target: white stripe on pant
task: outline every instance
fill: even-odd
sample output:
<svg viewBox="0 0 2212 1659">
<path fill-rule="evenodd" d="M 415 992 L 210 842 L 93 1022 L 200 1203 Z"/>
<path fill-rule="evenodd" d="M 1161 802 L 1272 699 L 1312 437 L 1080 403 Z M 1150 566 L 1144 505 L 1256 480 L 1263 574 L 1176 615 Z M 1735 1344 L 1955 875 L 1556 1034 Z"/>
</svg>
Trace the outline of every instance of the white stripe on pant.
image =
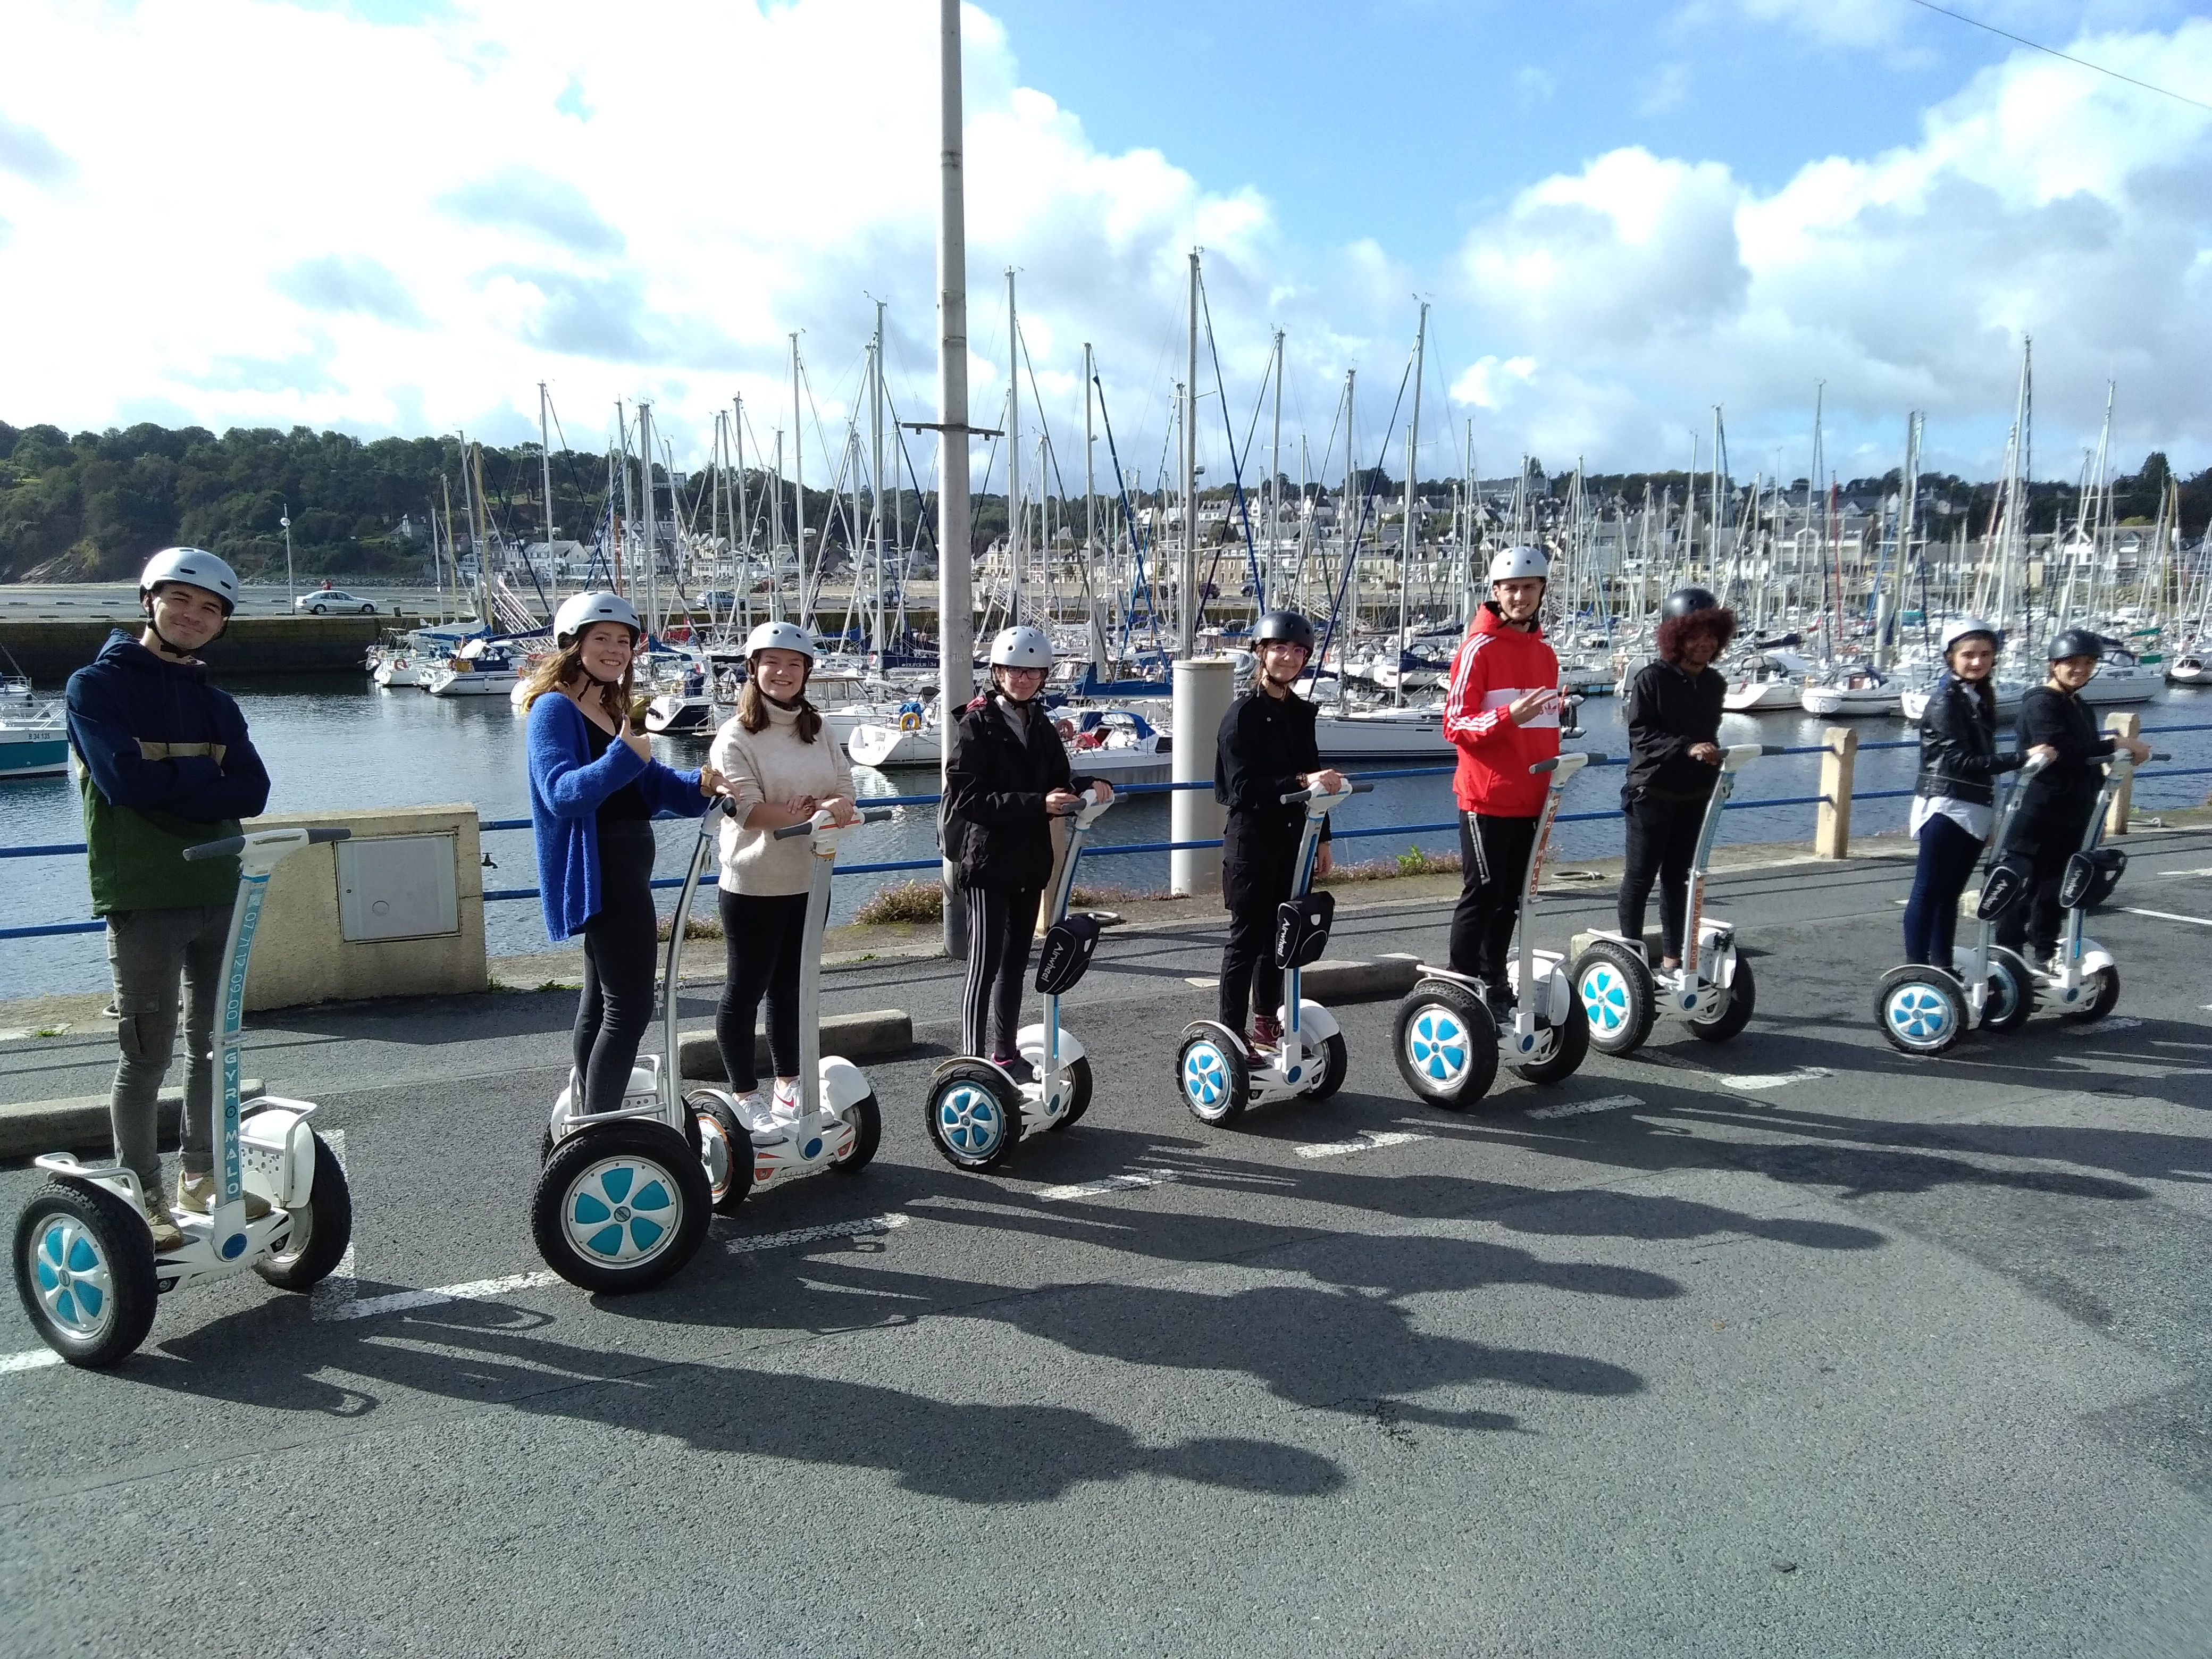
<svg viewBox="0 0 2212 1659">
<path fill-rule="evenodd" d="M 974 887 L 966 890 L 969 909 L 968 969 L 963 999 L 963 1052 L 974 1056 L 1002 1059 L 1012 1056 L 1027 966 L 1042 896 L 1040 889 L 1009 892 Z"/>
</svg>

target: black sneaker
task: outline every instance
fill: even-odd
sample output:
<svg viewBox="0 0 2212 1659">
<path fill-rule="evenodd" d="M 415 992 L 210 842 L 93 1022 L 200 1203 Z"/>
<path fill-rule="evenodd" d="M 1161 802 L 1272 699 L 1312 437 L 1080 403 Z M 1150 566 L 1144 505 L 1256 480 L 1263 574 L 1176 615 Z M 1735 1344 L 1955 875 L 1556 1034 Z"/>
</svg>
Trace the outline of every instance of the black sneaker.
<svg viewBox="0 0 2212 1659">
<path fill-rule="evenodd" d="M 1035 1084 L 1037 1080 L 1036 1070 L 1024 1057 L 1016 1055 L 1006 1058 L 994 1057 L 992 1063 L 1003 1070 L 1018 1086 Z"/>
<path fill-rule="evenodd" d="M 1494 1021 L 1502 1026 L 1510 1022 L 1517 1006 L 1517 997 L 1509 983 L 1485 985 L 1483 991 L 1484 1001 Z"/>
</svg>

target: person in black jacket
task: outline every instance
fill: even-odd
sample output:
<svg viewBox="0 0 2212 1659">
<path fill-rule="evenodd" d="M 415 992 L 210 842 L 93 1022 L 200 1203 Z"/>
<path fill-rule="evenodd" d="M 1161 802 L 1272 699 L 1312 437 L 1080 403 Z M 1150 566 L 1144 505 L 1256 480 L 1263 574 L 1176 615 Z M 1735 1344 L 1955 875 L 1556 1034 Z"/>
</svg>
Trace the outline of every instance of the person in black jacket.
<svg viewBox="0 0 2212 1659">
<path fill-rule="evenodd" d="M 1622 796 L 1626 827 L 1625 868 L 1617 901 L 1617 929 L 1628 939 L 1641 941 L 1648 898 L 1655 878 L 1661 884 L 1662 969 L 1680 968 L 1686 922 L 1688 874 L 1722 756 L 1717 743 L 1727 680 L 1711 665 L 1734 637 L 1737 619 L 1705 590 L 1688 587 L 1668 597 L 1656 641 L 1660 660 L 1644 667 L 1632 682 L 1623 714 L 1632 751 Z"/>
<path fill-rule="evenodd" d="M 1234 702 L 1218 728 L 1215 799 L 1228 808 L 1222 866 L 1223 902 L 1231 919 L 1219 970 L 1218 1018 L 1228 1030 L 1244 1035 L 1248 1010 L 1257 1005 L 1248 1036 L 1253 1048 L 1273 1048 L 1281 1042 L 1282 970 L 1273 952 L 1276 908 L 1291 896 L 1304 818 L 1304 805 L 1282 804 L 1282 795 L 1310 787 L 1331 793 L 1343 787 L 1341 773 L 1321 766 L 1315 736 L 1316 708 L 1291 690 L 1313 648 L 1311 623 L 1295 612 L 1276 610 L 1260 617 L 1253 636 L 1259 663 L 1249 688 Z M 1328 874 L 1331 858 L 1325 826 L 1316 856 L 1316 875 Z"/>
<path fill-rule="evenodd" d="M 2028 903 L 2015 903 L 1997 919 L 1997 943 L 2026 952 L 2031 963 L 2042 964 L 2056 955 L 2063 911 L 2057 895 L 2067 860 L 2081 848 L 2103 781 L 2101 761 L 2123 748 L 2140 764 L 2150 751 L 2139 739 L 2099 731 L 2094 716 L 2078 695 L 2098 669 L 2103 641 L 2088 629 L 2068 629 L 2054 636 L 2048 646 L 2048 680 L 2024 696 L 2018 720 L 2022 741 L 2053 750 L 2057 759 L 2029 779 L 2006 851 L 2031 858 L 2034 874 Z"/>
<path fill-rule="evenodd" d="M 1073 806 L 1083 791 L 1110 801 L 1112 787 L 1103 779 L 1073 776 L 1061 738 L 1038 701 L 1053 659 L 1049 639 L 1040 628 L 1017 625 L 995 635 L 989 653 L 993 685 L 963 711 L 951 736 L 945 769 L 946 842 L 969 902 L 968 969 L 963 997 L 963 1052 L 1012 1068 L 1019 1060 L 1014 1046 L 1024 981 L 1043 890 L 1050 880 L 1055 856 L 1049 827 L 1052 813 Z"/>
</svg>

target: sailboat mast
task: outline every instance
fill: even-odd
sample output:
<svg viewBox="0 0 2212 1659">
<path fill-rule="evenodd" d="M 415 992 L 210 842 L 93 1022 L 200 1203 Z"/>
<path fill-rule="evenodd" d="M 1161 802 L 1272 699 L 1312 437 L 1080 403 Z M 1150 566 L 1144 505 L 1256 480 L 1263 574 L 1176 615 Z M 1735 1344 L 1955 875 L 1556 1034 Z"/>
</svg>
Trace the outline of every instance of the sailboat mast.
<svg viewBox="0 0 2212 1659">
<path fill-rule="evenodd" d="M 558 580 L 554 544 L 555 536 L 554 511 L 550 469 L 550 438 L 548 434 L 548 396 L 546 384 L 542 381 L 538 384 L 540 393 L 541 454 L 541 483 L 544 509 L 547 574 L 552 585 L 554 599 L 558 599 Z"/>
<path fill-rule="evenodd" d="M 1395 704 L 1402 708 L 1404 702 L 1404 660 L 1407 645 L 1409 589 L 1416 538 L 1416 482 L 1422 389 L 1425 373 L 1425 326 L 1429 307 L 1425 301 L 1420 304 L 1413 368 L 1414 392 L 1407 442 L 1399 573 L 1399 623 L 1394 676 Z"/>
<path fill-rule="evenodd" d="M 1200 308 L 1200 254 L 1194 248 L 1188 256 L 1188 307 L 1187 341 L 1187 374 L 1182 399 L 1183 428 L 1181 447 L 1184 519 L 1179 586 L 1181 609 L 1179 632 L 1180 658 L 1187 660 L 1194 655 L 1199 607 L 1197 600 L 1196 401 L 1197 394 L 1196 365 Z"/>
<path fill-rule="evenodd" d="M 641 400 L 638 407 L 639 420 L 637 428 L 640 464 L 641 500 L 643 511 L 641 550 L 644 562 L 647 601 L 645 617 L 645 630 L 648 642 L 659 627 L 657 538 L 657 507 L 655 500 L 649 402 Z"/>
<path fill-rule="evenodd" d="M 1021 507 L 1021 453 L 1018 409 L 1019 349 L 1016 301 L 1016 270 L 1011 266 L 1006 269 L 1007 309 L 1009 380 L 1006 434 L 1009 468 L 1008 475 L 1006 551 L 1009 571 L 1008 625 L 1019 625 L 1022 617 L 1024 518 Z"/>
<path fill-rule="evenodd" d="M 811 626 L 812 610 L 811 587 L 807 579 L 805 518 L 803 476 L 803 437 L 801 394 L 801 372 L 798 332 L 789 334 L 793 421 L 793 536 L 798 597 L 798 617 L 801 626 Z"/>
<path fill-rule="evenodd" d="M 884 486 L 883 348 L 884 302 L 877 301 L 875 336 L 871 348 L 872 389 L 872 471 L 874 520 L 872 543 L 874 580 L 872 645 L 881 670 L 887 647 L 884 629 L 884 588 L 885 571 L 884 535 L 887 518 Z"/>
</svg>

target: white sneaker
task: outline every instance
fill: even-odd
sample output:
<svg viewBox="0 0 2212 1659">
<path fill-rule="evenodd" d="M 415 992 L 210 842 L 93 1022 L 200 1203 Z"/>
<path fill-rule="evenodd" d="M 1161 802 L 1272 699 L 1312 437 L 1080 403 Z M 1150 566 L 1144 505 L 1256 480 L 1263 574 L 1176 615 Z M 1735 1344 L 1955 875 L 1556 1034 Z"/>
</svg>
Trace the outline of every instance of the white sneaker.
<svg viewBox="0 0 2212 1659">
<path fill-rule="evenodd" d="M 733 1109 L 739 1120 L 750 1130 L 765 1129 L 773 1126 L 773 1118 L 768 1103 L 759 1091 L 756 1089 L 738 1094 L 733 1097 Z"/>
<path fill-rule="evenodd" d="M 771 1110 L 775 1120 L 781 1122 L 796 1122 L 803 1111 L 799 1080 L 779 1079 L 775 1085 Z"/>
</svg>

